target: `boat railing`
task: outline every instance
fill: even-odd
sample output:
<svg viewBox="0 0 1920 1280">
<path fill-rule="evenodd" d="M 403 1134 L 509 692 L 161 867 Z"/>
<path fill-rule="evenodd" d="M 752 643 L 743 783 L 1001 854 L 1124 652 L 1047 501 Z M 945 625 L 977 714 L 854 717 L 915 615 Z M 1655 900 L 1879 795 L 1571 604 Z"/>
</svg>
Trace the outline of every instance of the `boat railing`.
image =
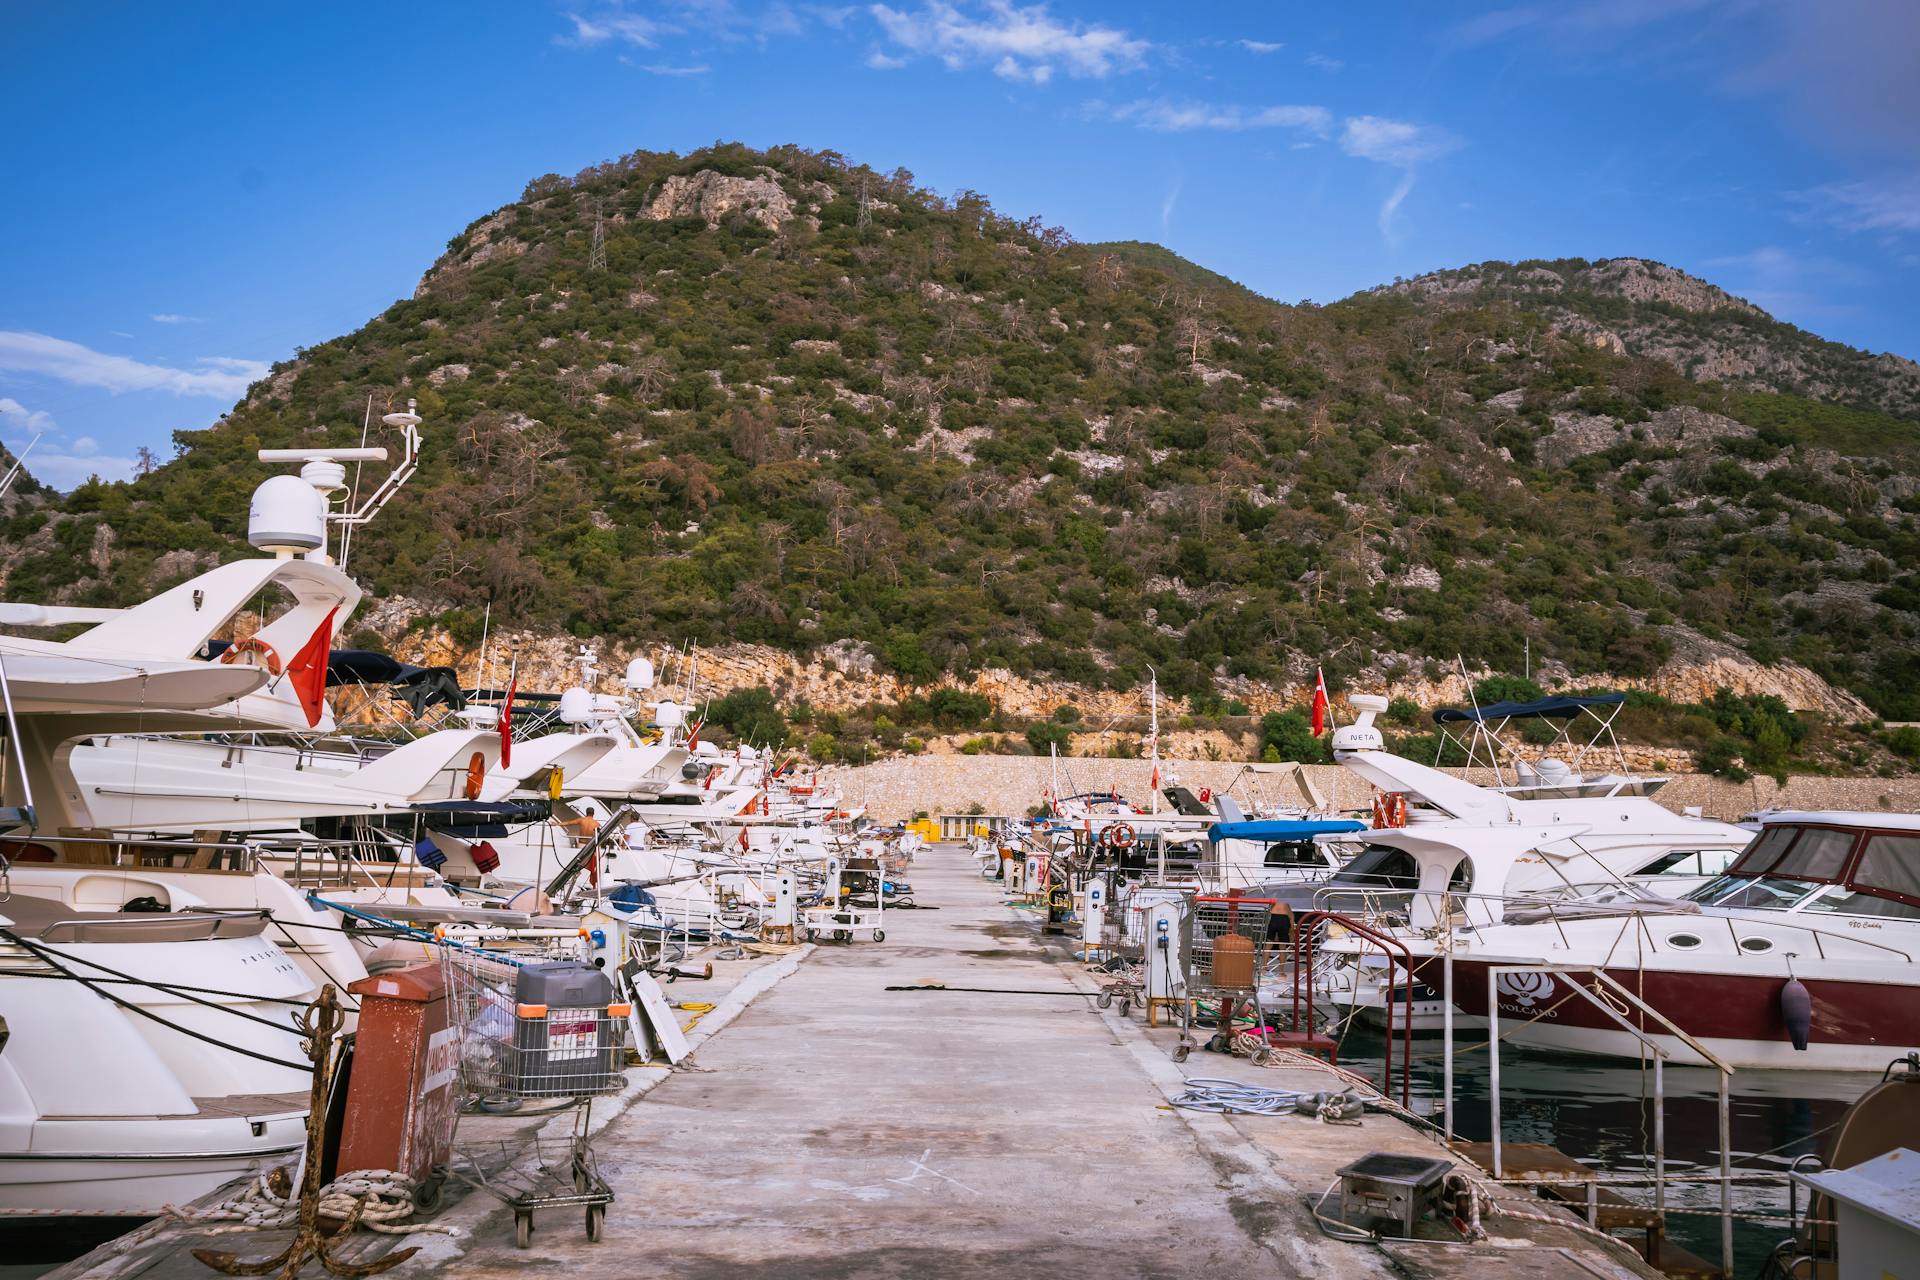
<svg viewBox="0 0 1920 1280">
<path fill-rule="evenodd" d="M 101 830 L 51 834 L 40 832 L 0 840 L 0 852 L 16 865 L 58 865 L 129 869 L 143 867 L 188 870 L 255 871 L 258 851 L 248 843 L 187 837 L 130 836 Z"/>
</svg>

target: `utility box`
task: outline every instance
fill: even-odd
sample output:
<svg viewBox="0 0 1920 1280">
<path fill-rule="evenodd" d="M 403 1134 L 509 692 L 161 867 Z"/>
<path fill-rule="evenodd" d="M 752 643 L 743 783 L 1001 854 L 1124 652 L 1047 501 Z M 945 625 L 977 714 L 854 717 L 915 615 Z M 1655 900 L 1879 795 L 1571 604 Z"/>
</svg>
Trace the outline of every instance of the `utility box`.
<svg viewBox="0 0 1920 1280">
<path fill-rule="evenodd" d="M 425 1180 L 435 1166 L 448 1163 L 457 1109 L 458 1035 L 449 1022 L 444 974 L 436 961 L 353 981 L 348 988 L 361 1007 L 337 1168 L 339 1175 L 356 1170 L 393 1170 L 417 1181 Z"/>
<path fill-rule="evenodd" d="M 1149 1001 L 1186 1000 L 1192 975 L 1192 900 L 1178 889 L 1152 887 L 1139 890 L 1133 895 L 1132 906 L 1143 915 L 1143 963 L 1145 970 L 1145 992 Z"/>
<path fill-rule="evenodd" d="M 1920 1280 L 1920 1152 L 1905 1148 L 1898 1148 L 1845 1169 L 1791 1174 L 1794 1180 L 1830 1198 L 1835 1206 L 1838 1280 Z"/>
</svg>

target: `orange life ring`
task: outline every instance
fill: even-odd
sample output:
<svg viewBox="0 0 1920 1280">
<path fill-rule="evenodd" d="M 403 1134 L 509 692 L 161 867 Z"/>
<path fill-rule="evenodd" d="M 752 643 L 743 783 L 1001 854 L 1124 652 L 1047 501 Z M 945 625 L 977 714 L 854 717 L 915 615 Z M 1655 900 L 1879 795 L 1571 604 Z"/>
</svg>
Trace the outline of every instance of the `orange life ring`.
<svg viewBox="0 0 1920 1280">
<path fill-rule="evenodd" d="M 1116 848 L 1129 848 L 1134 844 L 1136 837 L 1135 828 L 1125 823 L 1117 823 L 1108 828 L 1105 833 L 1108 843 Z"/>
<path fill-rule="evenodd" d="M 485 754 L 479 751 L 475 751 L 468 762 L 465 779 L 465 797 L 470 801 L 478 800 L 482 792 L 487 766 Z"/>
<path fill-rule="evenodd" d="M 282 674 L 283 665 L 279 656 L 271 645 L 257 637 L 251 637 L 232 643 L 221 655 L 219 660 L 220 664 L 234 664 L 243 654 L 258 653 L 265 668 L 271 676 L 277 677 Z"/>
</svg>

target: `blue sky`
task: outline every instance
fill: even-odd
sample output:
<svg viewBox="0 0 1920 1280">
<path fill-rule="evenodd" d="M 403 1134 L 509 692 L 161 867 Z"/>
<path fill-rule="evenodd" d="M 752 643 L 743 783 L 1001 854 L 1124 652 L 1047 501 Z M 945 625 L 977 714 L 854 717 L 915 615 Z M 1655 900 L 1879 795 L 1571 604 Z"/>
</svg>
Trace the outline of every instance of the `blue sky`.
<svg viewBox="0 0 1920 1280">
<path fill-rule="evenodd" d="M 31 464 L 51 484 L 126 475 L 140 445 L 170 457 L 170 432 L 209 425 L 271 361 L 355 328 L 411 289 L 448 239 L 547 171 L 566 174 L 633 149 L 684 150 L 719 139 L 832 148 L 879 168 L 905 167 L 939 191 L 978 188 L 1008 214 L 1040 214 L 1084 240 L 1150 238 L 1280 299 L 1332 300 L 1383 280 L 1490 258 L 1646 255 L 1706 276 L 1815 331 L 1865 348 L 1920 355 L 1920 7 L 1909 0 L 1574 0 L 1495 6 L 1379 0 L 1252 4 L 803 3 L 787 0 L 257 5 L 69 3 L 0 10 L 8 73 L 0 85 L 0 436 L 13 446 L 44 432 Z"/>
</svg>

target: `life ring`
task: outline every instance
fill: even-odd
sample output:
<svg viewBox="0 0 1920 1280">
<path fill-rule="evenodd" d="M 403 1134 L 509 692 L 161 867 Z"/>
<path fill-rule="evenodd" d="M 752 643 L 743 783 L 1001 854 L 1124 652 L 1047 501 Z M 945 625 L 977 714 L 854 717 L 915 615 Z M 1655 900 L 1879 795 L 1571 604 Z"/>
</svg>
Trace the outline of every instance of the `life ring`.
<svg viewBox="0 0 1920 1280">
<path fill-rule="evenodd" d="M 279 656 L 271 645 L 256 636 L 233 642 L 221 655 L 218 661 L 223 665 L 236 663 L 243 654 L 254 653 L 260 655 L 261 663 L 271 676 L 277 677 L 282 674 L 283 665 Z"/>
<path fill-rule="evenodd" d="M 1131 847 L 1136 841 L 1136 832 L 1133 827 L 1125 823 L 1117 823 L 1108 828 L 1105 833 L 1108 843 L 1113 847 L 1123 849 Z"/>
<path fill-rule="evenodd" d="M 484 752 L 474 751 L 466 767 L 464 794 L 468 801 L 477 801 L 482 793 L 484 781 L 487 770 L 487 762 Z"/>
</svg>

